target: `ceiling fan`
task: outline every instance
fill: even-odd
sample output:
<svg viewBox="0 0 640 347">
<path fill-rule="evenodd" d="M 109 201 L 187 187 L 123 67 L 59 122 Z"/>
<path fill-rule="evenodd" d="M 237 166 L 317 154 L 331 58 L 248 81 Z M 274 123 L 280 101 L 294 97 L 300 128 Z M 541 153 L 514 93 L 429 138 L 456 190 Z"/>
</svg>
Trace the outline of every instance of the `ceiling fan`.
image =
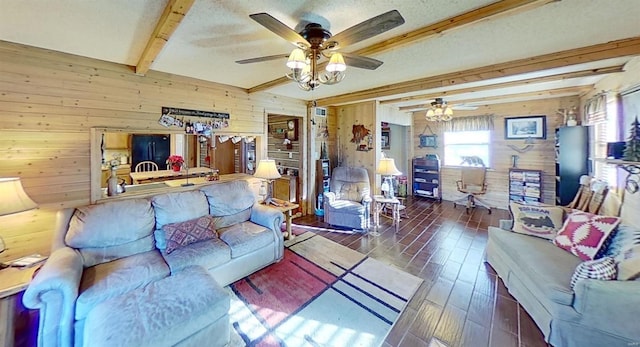
<svg viewBox="0 0 640 347">
<path fill-rule="evenodd" d="M 252 19 L 279 36 L 292 43 L 296 48 L 289 54 L 274 55 L 236 61 L 236 63 L 245 64 L 288 58 L 287 65 L 292 71 L 286 76 L 297 82 L 300 87 L 305 90 L 313 90 L 321 84 L 336 84 L 343 79 L 346 65 L 365 69 L 374 70 L 384 63 L 375 59 L 338 51 L 349 45 L 383 33 L 404 23 L 404 19 L 396 9 L 382 14 L 364 21 L 335 35 L 318 23 L 308 23 L 300 33 L 295 31 L 267 13 L 260 13 L 249 15 Z M 325 69 L 322 73 L 318 73 L 318 64 L 323 57 L 329 59 Z"/>
</svg>

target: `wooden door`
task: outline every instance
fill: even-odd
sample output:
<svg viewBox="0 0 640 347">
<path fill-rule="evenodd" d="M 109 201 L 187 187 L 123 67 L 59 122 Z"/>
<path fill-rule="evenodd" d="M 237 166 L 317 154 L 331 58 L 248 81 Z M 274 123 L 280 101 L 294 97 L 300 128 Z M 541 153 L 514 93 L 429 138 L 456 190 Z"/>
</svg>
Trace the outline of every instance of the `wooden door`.
<svg viewBox="0 0 640 347">
<path fill-rule="evenodd" d="M 222 143 L 217 142 L 215 150 L 213 148 L 213 164 L 212 168 L 218 170 L 219 170 L 219 174 L 232 174 L 235 172 L 234 163 L 234 145 L 230 140 Z"/>
</svg>

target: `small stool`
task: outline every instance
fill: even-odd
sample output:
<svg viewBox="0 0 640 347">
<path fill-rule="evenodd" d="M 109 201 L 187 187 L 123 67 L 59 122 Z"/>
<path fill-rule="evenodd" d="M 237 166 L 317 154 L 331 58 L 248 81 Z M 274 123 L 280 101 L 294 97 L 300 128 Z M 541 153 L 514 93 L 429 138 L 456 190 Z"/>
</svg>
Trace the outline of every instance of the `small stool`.
<svg viewBox="0 0 640 347">
<path fill-rule="evenodd" d="M 175 274 L 122 295 L 104 301 L 96 306 L 87 316 L 84 327 L 84 346 L 162 346 L 189 345 L 224 346 L 229 343 L 230 335 L 229 317 L 230 297 L 216 282 L 205 269 L 199 266 L 190 266 Z"/>
</svg>

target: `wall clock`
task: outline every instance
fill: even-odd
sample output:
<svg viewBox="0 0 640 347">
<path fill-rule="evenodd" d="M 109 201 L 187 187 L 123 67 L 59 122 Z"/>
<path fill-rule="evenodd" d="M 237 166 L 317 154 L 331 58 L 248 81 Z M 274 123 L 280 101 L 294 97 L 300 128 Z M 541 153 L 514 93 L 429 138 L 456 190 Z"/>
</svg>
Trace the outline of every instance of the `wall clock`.
<svg viewBox="0 0 640 347">
<path fill-rule="evenodd" d="M 289 120 L 287 123 L 287 125 L 288 129 L 293 130 L 295 129 L 295 124 L 294 120 Z"/>
<path fill-rule="evenodd" d="M 293 141 L 297 141 L 298 139 L 298 121 L 297 119 L 287 120 L 287 125 L 286 138 Z"/>
</svg>

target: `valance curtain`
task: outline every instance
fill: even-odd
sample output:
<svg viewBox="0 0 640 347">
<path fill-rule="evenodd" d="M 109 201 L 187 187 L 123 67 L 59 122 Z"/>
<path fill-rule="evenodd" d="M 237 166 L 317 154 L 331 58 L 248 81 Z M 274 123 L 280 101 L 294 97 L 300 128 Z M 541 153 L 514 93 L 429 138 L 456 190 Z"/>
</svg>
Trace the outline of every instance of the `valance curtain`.
<svg viewBox="0 0 640 347">
<path fill-rule="evenodd" d="M 454 117 L 451 121 L 443 123 L 443 130 L 446 132 L 475 131 L 494 130 L 493 117 L 495 116 L 491 115 L 478 115 L 480 116 L 458 117 Z"/>
</svg>

